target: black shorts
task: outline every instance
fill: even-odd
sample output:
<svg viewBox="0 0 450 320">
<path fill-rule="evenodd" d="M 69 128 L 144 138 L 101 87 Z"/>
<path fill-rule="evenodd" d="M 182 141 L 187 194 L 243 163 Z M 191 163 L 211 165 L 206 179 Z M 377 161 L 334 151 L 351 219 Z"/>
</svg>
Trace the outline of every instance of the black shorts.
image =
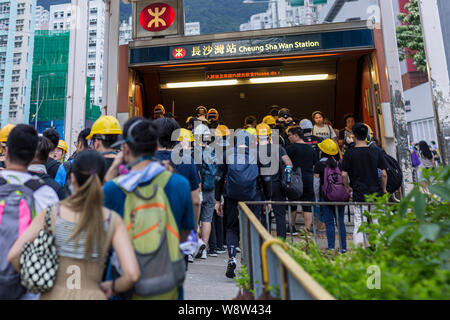
<svg viewBox="0 0 450 320">
<path fill-rule="evenodd" d="M 303 176 L 303 193 L 301 199 L 300 197 L 300 201 L 314 202 L 315 201 L 315 197 L 313 183 L 313 176 Z M 302 206 L 303 212 L 312 212 L 312 210 L 311 206 Z"/>
</svg>

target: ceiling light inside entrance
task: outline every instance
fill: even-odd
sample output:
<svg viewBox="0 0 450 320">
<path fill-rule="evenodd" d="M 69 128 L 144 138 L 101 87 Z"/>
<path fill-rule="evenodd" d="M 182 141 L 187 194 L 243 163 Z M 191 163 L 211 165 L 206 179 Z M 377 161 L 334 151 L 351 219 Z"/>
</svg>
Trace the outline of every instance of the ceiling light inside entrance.
<svg viewBox="0 0 450 320">
<path fill-rule="evenodd" d="M 219 80 L 215 81 L 202 81 L 188 82 L 168 83 L 160 87 L 169 89 L 176 88 L 183 88 L 202 87 L 223 86 L 236 85 L 238 82 L 238 80 Z"/>
<path fill-rule="evenodd" d="M 329 75 L 327 74 L 314 74 L 316 75 L 312 75 L 290 76 L 275 77 L 261 78 L 253 78 L 249 79 L 250 83 L 254 84 L 273 83 L 289 82 L 310 81 L 314 81 L 325 80 L 329 79 Z"/>
</svg>

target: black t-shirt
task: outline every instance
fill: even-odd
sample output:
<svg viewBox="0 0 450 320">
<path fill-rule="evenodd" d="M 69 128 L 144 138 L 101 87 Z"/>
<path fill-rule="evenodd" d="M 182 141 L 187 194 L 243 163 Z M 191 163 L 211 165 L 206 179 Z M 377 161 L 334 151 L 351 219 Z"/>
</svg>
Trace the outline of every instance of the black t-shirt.
<svg viewBox="0 0 450 320">
<path fill-rule="evenodd" d="M 378 173 L 378 169 L 385 170 L 387 165 L 382 152 L 379 148 L 361 147 L 355 147 L 347 150 L 344 156 L 342 164 L 342 171 L 348 172 L 350 180 L 350 184 L 353 190 L 353 200 L 356 202 L 365 202 L 364 195 L 369 195 L 375 193 L 382 194 L 381 182 Z"/>
<path fill-rule="evenodd" d="M 116 158 L 110 158 L 104 157 L 105 163 L 106 164 L 105 169 L 105 173 L 107 172 L 113 163 L 115 159 Z"/>
<path fill-rule="evenodd" d="M 45 184 L 46 185 L 50 187 L 57 193 L 59 200 L 64 200 L 67 196 L 65 191 L 63 187 L 59 185 L 56 181 L 47 174 L 37 173 L 33 172 L 29 172 L 31 175 L 36 176 L 43 180 Z"/>
<path fill-rule="evenodd" d="M 320 159 L 320 152 L 321 152 L 317 144 L 322 142 L 324 139 L 321 137 L 320 137 L 313 135 L 308 135 L 303 137 L 305 138 L 303 139 L 305 143 L 311 145 L 316 153 L 317 159 Z"/>
<path fill-rule="evenodd" d="M 52 158 L 49 157 L 45 165 L 48 175 L 53 179 L 55 179 L 57 172 L 61 163 Z"/>
<path fill-rule="evenodd" d="M 319 160 L 316 153 L 311 145 L 299 143 L 289 145 L 286 149 L 287 153 L 291 160 L 294 166 L 293 170 L 296 171 L 299 167 L 302 173 L 302 177 L 313 176 L 313 168 L 314 164 Z"/>
</svg>

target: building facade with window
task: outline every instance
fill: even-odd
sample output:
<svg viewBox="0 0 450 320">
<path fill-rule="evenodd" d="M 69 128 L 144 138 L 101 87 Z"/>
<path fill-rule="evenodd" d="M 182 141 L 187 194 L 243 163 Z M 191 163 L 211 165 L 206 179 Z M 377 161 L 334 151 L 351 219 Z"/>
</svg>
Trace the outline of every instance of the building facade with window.
<svg viewBox="0 0 450 320">
<path fill-rule="evenodd" d="M 1 127 L 11 122 L 12 124 L 27 122 L 29 113 L 30 105 L 32 62 L 32 55 L 34 44 L 34 37 L 36 5 L 36 0 L 22 0 L 8 1 L 0 0 L 0 97 Z"/>
<path fill-rule="evenodd" d="M 47 10 L 42 6 L 37 6 L 36 9 L 35 28 L 37 30 L 48 30 L 49 26 L 49 22 L 50 14 L 48 10 Z"/>
<path fill-rule="evenodd" d="M 105 24 L 105 5 L 103 0 L 89 0 L 89 27 L 88 50 L 88 69 L 87 74 L 91 79 L 91 84 L 90 88 L 91 92 L 91 103 L 97 105 L 102 105 L 103 75 L 104 34 Z M 72 22 L 72 12 L 71 3 L 69 3 L 50 6 L 50 11 L 49 30 L 69 30 Z"/>
</svg>

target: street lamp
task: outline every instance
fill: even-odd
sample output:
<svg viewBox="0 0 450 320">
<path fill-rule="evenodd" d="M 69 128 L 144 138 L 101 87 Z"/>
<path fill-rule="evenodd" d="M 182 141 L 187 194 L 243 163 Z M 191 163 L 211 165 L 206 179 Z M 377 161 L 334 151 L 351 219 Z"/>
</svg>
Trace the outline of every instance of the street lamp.
<svg viewBox="0 0 450 320">
<path fill-rule="evenodd" d="M 278 1 L 262 1 L 248 0 L 244 0 L 243 3 L 246 4 L 251 4 L 268 3 L 274 3 L 275 5 L 276 17 L 276 21 L 274 16 L 273 18 L 273 26 L 275 25 L 276 28 L 278 28 L 280 27 L 279 22 L 278 3 Z"/>
<path fill-rule="evenodd" d="M 35 128 L 37 131 L 38 113 L 41 105 L 39 104 L 40 94 L 40 81 L 41 77 L 51 76 L 55 76 L 55 74 L 53 73 L 48 73 L 50 74 L 39 75 L 38 77 L 38 81 L 37 98 L 36 108 L 35 121 Z"/>
</svg>

